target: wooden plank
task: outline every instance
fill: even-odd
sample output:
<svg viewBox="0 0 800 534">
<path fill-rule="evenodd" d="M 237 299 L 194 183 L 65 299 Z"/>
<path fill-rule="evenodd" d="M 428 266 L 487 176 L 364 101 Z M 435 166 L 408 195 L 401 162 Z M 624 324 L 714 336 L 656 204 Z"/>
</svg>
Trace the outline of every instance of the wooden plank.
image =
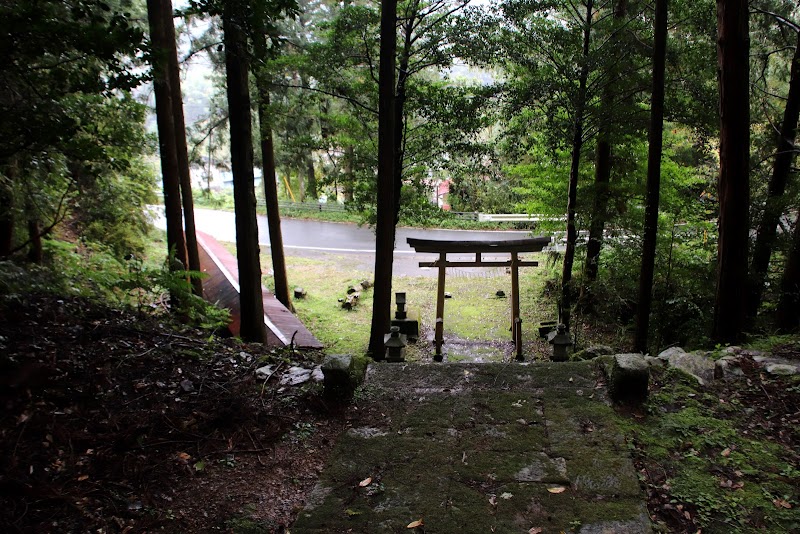
<svg viewBox="0 0 800 534">
<path fill-rule="evenodd" d="M 418 252 L 438 253 L 442 252 L 453 253 L 484 253 L 515 252 L 539 252 L 552 241 L 550 237 L 538 237 L 525 239 L 488 241 L 461 241 L 433 240 L 413 238 L 407 238 L 407 243 Z"/>
</svg>

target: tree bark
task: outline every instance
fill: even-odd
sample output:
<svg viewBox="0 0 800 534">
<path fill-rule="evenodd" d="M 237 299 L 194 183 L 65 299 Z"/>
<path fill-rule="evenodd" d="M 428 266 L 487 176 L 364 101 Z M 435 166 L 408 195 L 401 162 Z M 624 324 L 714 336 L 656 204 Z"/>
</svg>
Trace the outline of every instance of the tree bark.
<svg viewBox="0 0 800 534">
<path fill-rule="evenodd" d="M 776 325 L 781 332 L 786 333 L 793 331 L 800 325 L 800 223 L 796 223 L 793 235 L 793 244 L 781 281 L 781 294 L 776 312 Z"/>
<path fill-rule="evenodd" d="M 395 159 L 394 168 L 394 221 L 396 226 L 399 222 L 400 214 L 404 159 L 404 131 L 405 127 L 404 110 L 407 94 L 406 88 L 409 75 L 408 71 L 412 44 L 412 36 L 417 20 L 417 15 L 420 3 L 416 1 L 411 3 L 405 20 L 402 25 L 403 31 L 403 47 L 400 53 L 395 95 L 394 112 L 394 155 Z"/>
<path fill-rule="evenodd" d="M 247 43 L 243 20 L 244 6 L 242 2 L 230 0 L 224 4 L 222 20 L 224 37 L 228 104 L 229 108 L 231 159 L 233 179 L 238 270 L 240 290 L 241 336 L 246 341 L 265 343 L 266 339 L 260 265 L 253 167 L 253 154 L 250 97 L 249 91 Z"/>
<path fill-rule="evenodd" d="M 35 213 L 35 209 L 30 205 L 28 212 L 29 216 L 28 225 L 28 229 L 29 241 L 27 258 L 31 263 L 41 264 L 43 259 L 42 234 L 40 221 L 34 217 Z"/>
<path fill-rule="evenodd" d="M 256 84 L 259 96 L 258 107 L 258 117 L 260 128 L 260 144 L 262 156 L 262 178 L 267 216 L 273 271 L 276 298 L 289 310 L 293 310 L 289 289 L 283 243 L 278 198 L 273 137 L 269 111 L 270 99 L 269 82 L 260 65 L 255 71 Z M 254 45 L 257 56 L 261 61 L 265 60 L 267 51 L 265 35 L 265 31 L 259 31 L 254 37 Z"/>
<path fill-rule="evenodd" d="M 7 257 L 11 255 L 13 248 L 14 226 L 15 228 L 13 183 L 16 181 L 17 167 L 16 158 L 11 156 L 5 170 L 5 174 L 6 180 L 0 181 L 0 257 Z"/>
<path fill-rule="evenodd" d="M 597 280 L 600 254 L 602 247 L 609 193 L 609 186 L 611 170 L 611 146 L 607 129 L 601 126 L 598 136 L 596 152 L 594 195 L 587 247 L 587 254 L 585 266 L 585 282 L 584 280 L 585 296 L 589 294 L 588 285 Z"/>
<path fill-rule="evenodd" d="M 180 71 L 172 4 L 171 0 L 162 0 L 162 13 L 165 36 L 165 46 L 167 50 L 168 69 L 174 124 L 176 150 L 183 212 L 183 216 L 188 264 L 188 269 L 197 272 L 201 271 L 196 234 L 190 172 L 181 86 Z M 202 297 L 202 280 L 198 277 L 193 277 L 191 281 L 194 294 Z"/>
<path fill-rule="evenodd" d="M 763 213 L 757 232 L 751 264 L 751 292 L 748 304 L 748 315 L 755 318 L 762 299 L 763 289 L 776 236 L 776 229 L 783 210 L 782 200 L 787 186 L 796 151 L 794 146 L 800 115 L 800 32 L 798 32 L 798 40 L 792 60 L 789 89 L 780 130 L 776 140 L 776 155 L 770 181 L 768 185 L 768 194 Z"/>
<path fill-rule="evenodd" d="M 668 34 L 668 0 L 656 0 L 655 26 L 653 60 L 653 84 L 651 100 L 651 115 L 649 135 L 648 162 L 645 209 L 644 236 L 640 274 L 634 350 L 643 353 L 647 352 L 650 313 L 652 301 L 652 292 L 658 231 L 661 162 L 663 149 L 663 122 L 664 114 L 666 49 Z"/>
<path fill-rule="evenodd" d="M 748 288 L 747 281 L 749 216 L 749 152 L 750 148 L 749 111 L 749 17 L 747 0 L 717 0 L 718 36 L 718 59 L 720 98 L 720 170 L 718 184 L 718 193 L 720 204 L 716 294 L 712 338 L 719 343 L 735 343 L 740 339 L 745 323 Z"/>
<path fill-rule="evenodd" d="M 314 164 L 313 153 L 309 153 L 306 159 L 306 173 L 307 177 L 306 182 L 306 188 L 307 196 L 311 198 L 313 202 L 318 202 L 319 198 Z"/>
<path fill-rule="evenodd" d="M 353 146 L 347 146 L 345 148 L 343 174 L 344 182 L 342 185 L 343 195 L 343 200 L 346 205 L 352 202 L 354 198 L 353 192 L 355 180 L 353 168 L 354 150 Z"/>
<path fill-rule="evenodd" d="M 589 285 L 597 279 L 605 225 L 608 214 L 609 186 L 612 164 L 612 148 L 610 136 L 611 127 L 614 120 L 614 97 L 611 83 L 607 83 L 602 94 L 601 111 L 603 115 L 602 121 L 599 127 L 596 152 L 595 173 L 595 186 L 585 266 L 584 295 L 587 299 L 590 295 Z M 627 14 L 627 0 L 618 0 L 614 8 L 614 22 L 621 22 Z M 612 61 L 609 67 L 609 82 L 615 80 L 618 69 L 617 63 Z M 616 33 L 612 39 L 617 40 Z"/>
<path fill-rule="evenodd" d="M 167 0 L 147 0 L 148 18 L 151 36 L 153 64 L 153 82 L 156 105 L 156 113 L 161 165 L 169 257 L 168 264 L 171 270 L 185 269 L 187 265 L 186 249 L 182 225 L 178 159 L 177 152 L 170 79 L 168 73 L 168 45 L 163 20 L 163 3 Z"/>
<path fill-rule="evenodd" d="M 376 253 L 375 262 L 375 284 L 373 292 L 373 308 L 369 346 L 368 351 L 374 359 L 381 360 L 385 357 L 383 335 L 388 332 L 390 321 L 395 219 L 395 201 L 394 197 L 396 169 L 395 138 L 395 63 L 396 39 L 397 0 L 382 0 L 381 5 L 379 84 L 378 178 L 377 191 Z"/>
<path fill-rule="evenodd" d="M 581 153 L 583 144 L 584 114 L 585 110 L 589 69 L 589 55 L 591 32 L 593 0 L 589 0 L 587 4 L 583 40 L 582 63 L 580 72 L 578 93 L 576 100 L 569 183 L 568 190 L 567 221 L 567 240 L 563 263 L 560 314 L 559 320 L 569 331 L 571 319 L 571 283 L 577 237 L 577 230 L 575 225 L 578 183 Z"/>
</svg>

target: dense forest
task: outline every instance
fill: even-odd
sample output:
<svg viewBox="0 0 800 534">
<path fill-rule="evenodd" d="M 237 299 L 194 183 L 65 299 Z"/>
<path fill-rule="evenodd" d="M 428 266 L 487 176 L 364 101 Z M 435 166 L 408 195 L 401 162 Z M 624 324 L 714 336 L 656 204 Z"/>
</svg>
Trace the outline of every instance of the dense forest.
<svg viewBox="0 0 800 534">
<path fill-rule="evenodd" d="M 101 243 L 117 258 L 142 252 L 147 226 L 143 206 L 154 201 L 155 171 L 149 163 L 159 148 L 172 268 L 197 270 L 189 165 L 222 158 L 232 168 L 243 288 L 249 272 L 258 273 L 255 235 L 253 167 L 262 167 L 266 194 L 274 240 L 280 237 L 277 197 L 290 193 L 302 200 L 325 196 L 377 223 L 376 310 L 386 308 L 391 285 L 391 251 L 396 223 L 451 217 L 431 201 L 432 189 L 445 180 L 450 186 L 448 201 L 454 211 L 532 213 L 546 221 L 535 231 L 565 236 L 566 246 L 559 253 L 559 317 L 568 327 L 573 310 L 603 315 L 631 328 L 633 346 L 642 351 L 676 343 L 734 343 L 747 333 L 794 330 L 799 324 L 800 236 L 796 221 L 795 137 L 800 107 L 797 6 L 791 1 L 736 2 L 528 1 L 409 0 L 400 2 L 283 0 L 189 1 L 173 13 L 171 2 L 122 0 L 39 1 L 3 4 L 2 108 L 0 257 L 42 262 L 44 238 L 67 229 L 87 243 Z M 186 125 L 181 94 L 181 63 L 201 53 L 210 59 L 217 87 L 206 114 Z M 147 111 L 141 88 L 150 81 L 155 92 L 158 140 L 144 128 Z M 290 306 L 281 254 L 273 255 L 277 294 Z M 258 340 L 258 319 L 242 336 Z M 254 301 L 242 316 L 257 317 L 261 312 Z M 388 319 L 381 316 L 374 325 L 377 333 Z"/>
<path fill-rule="evenodd" d="M 800 98 L 800 6 L 790 0 L 0 0 L 0 529 L 4 532 L 228 532 L 235 533 L 423 531 L 494 532 L 792 532 L 800 530 L 800 189 L 796 159 Z M 447 364 L 433 363 L 425 337 L 442 314 L 420 303 L 433 292 L 435 277 L 403 274 L 395 252 L 401 226 L 486 228 L 462 215 L 526 214 L 518 229 L 553 240 L 521 276 L 514 256 L 512 299 L 506 298 L 506 272 L 449 278 L 449 347 L 469 341 L 472 361 L 448 351 Z M 374 230 L 374 254 L 317 258 L 283 253 L 282 211 L 305 202 L 331 205 Z M 213 282 L 201 270 L 194 206 L 232 208 L 236 243 L 218 244 L 237 270 L 238 317 L 201 298 Z M 403 365 L 372 362 L 384 358 L 394 289 L 419 310 L 421 340 Z M 327 337 L 320 351 L 270 344 L 263 308 L 271 290 L 286 316 Z M 547 341 L 525 339 L 530 366 L 511 364 L 509 329 L 517 340 L 521 291 L 526 335 L 546 318 L 575 346 L 569 362 L 551 362 Z M 621 361 L 632 365 L 637 399 L 618 396 Z M 257 210 L 266 210 L 270 248 L 259 246 Z M 302 527 L 315 507 L 327 529 Z M 196 88 L 198 59 L 208 72 L 201 95 Z M 219 176 L 230 177 L 232 192 L 214 186 Z M 164 231 L 153 228 L 154 212 L 163 213 Z M 504 321 L 512 300 L 512 328 Z"/>
</svg>

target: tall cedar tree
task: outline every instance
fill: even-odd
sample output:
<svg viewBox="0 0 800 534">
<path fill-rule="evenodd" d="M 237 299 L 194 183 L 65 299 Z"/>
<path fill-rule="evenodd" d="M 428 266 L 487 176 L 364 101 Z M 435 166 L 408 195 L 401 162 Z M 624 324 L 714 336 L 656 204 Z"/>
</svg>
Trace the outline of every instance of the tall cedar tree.
<svg viewBox="0 0 800 534">
<path fill-rule="evenodd" d="M 276 179 L 276 173 L 274 147 L 269 108 L 270 104 L 270 92 L 268 75 L 265 71 L 263 64 L 267 59 L 268 50 L 266 38 L 266 29 L 263 22 L 259 22 L 260 30 L 255 32 L 253 38 L 255 58 L 258 63 L 254 71 L 258 95 L 258 117 L 260 129 L 260 145 L 262 156 L 262 171 L 264 192 L 273 269 L 275 296 L 288 309 L 292 310 L 286 268 L 281 227 Z"/>
<path fill-rule="evenodd" d="M 667 27 L 668 17 L 668 0 L 656 0 L 655 27 L 653 57 L 653 82 L 651 100 L 651 116 L 649 136 L 648 159 L 643 248 L 640 274 L 634 350 L 642 353 L 647 352 L 648 336 L 657 241 L 660 188 L 661 166 L 663 147 L 663 125 L 664 115 L 666 50 L 668 31 Z"/>
<path fill-rule="evenodd" d="M 747 284 L 749 215 L 749 154 L 750 150 L 749 107 L 749 16 L 747 0 L 717 0 L 719 89 L 720 93 L 720 167 L 718 185 L 719 207 L 719 232 L 716 294 L 712 338 L 719 343 L 735 343 L 741 336 L 745 323 L 748 288 Z"/>
<path fill-rule="evenodd" d="M 373 308 L 369 346 L 368 351 L 375 360 L 384 359 L 384 335 L 388 330 L 390 323 L 395 219 L 395 168 L 396 163 L 395 132 L 395 69 L 397 0 L 382 0 L 381 7 L 379 85 L 377 217 L 376 229 L 375 283 L 373 295 Z"/>
<path fill-rule="evenodd" d="M 615 109 L 613 87 L 611 83 L 606 83 L 602 91 L 601 102 L 601 120 L 598 128 L 595 167 L 595 187 L 587 247 L 585 267 L 585 282 L 584 287 L 589 295 L 589 284 L 596 281 L 599 267 L 599 259 L 602 246 L 609 199 L 609 186 L 612 163 L 612 148 L 610 132 L 613 128 Z M 622 26 L 627 13 L 627 0 L 617 0 L 614 6 L 613 16 L 615 24 L 615 30 L 611 37 L 613 43 L 619 41 L 620 32 L 616 30 L 617 25 Z M 614 61 L 607 67 L 609 72 L 608 76 L 609 80 L 616 80 L 618 71 L 620 67 L 618 61 Z"/>
<path fill-rule="evenodd" d="M 183 217 L 188 263 L 188 269 L 197 272 L 201 271 L 195 225 L 191 182 L 181 84 L 180 69 L 178 58 L 177 42 L 173 18 L 172 0 L 161 0 L 164 12 L 162 16 L 165 34 L 164 44 L 166 49 L 174 124 L 176 149 L 183 210 Z M 202 280 L 198 277 L 192 277 L 193 292 L 198 296 L 202 296 Z"/>
<path fill-rule="evenodd" d="M 588 0 L 586 7 L 586 14 L 584 22 L 582 61 L 579 77 L 579 86 L 576 99 L 571 154 L 571 164 L 569 180 L 567 212 L 567 240 L 563 263 L 560 314 L 560 320 L 569 330 L 570 326 L 572 286 L 571 282 L 577 238 L 576 219 L 578 181 L 581 155 L 583 145 L 584 115 L 586 104 L 588 78 L 590 69 L 589 60 L 593 5 L 593 0 Z"/>
<path fill-rule="evenodd" d="M 266 334 L 262 295 L 253 165 L 254 157 L 253 153 L 250 98 L 248 76 L 248 60 L 245 18 L 247 3 L 241 0 L 230 0 L 224 3 L 222 15 L 230 128 L 231 164 L 233 177 L 238 273 L 240 289 L 241 337 L 247 341 L 266 343 Z"/>
<path fill-rule="evenodd" d="M 757 231 L 750 271 L 752 289 L 748 303 L 748 314 L 753 317 L 756 315 L 761 302 L 765 280 L 776 236 L 776 230 L 782 211 L 782 201 L 788 182 L 796 152 L 794 146 L 800 114 L 800 30 L 796 29 L 798 39 L 791 65 L 789 89 L 785 105 L 783 118 L 776 142 L 776 152 L 773 170 L 768 186 L 767 198 Z"/>
<path fill-rule="evenodd" d="M 152 49 L 151 52 L 158 133 L 167 231 L 167 244 L 170 255 L 168 263 L 171 270 L 185 269 L 187 265 L 186 249 L 182 225 L 179 168 L 176 140 L 176 129 L 168 62 L 170 42 L 175 37 L 168 37 L 164 17 L 166 11 L 162 5 L 170 0 L 147 0 L 148 17 Z"/>
</svg>

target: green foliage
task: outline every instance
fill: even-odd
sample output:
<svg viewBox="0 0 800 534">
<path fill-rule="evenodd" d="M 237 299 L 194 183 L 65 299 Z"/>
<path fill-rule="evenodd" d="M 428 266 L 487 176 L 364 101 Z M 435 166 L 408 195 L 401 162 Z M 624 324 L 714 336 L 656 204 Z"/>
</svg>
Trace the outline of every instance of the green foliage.
<svg viewBox="0 0 800 534">
<path fill-rule="evenodd" d="M 191 279 L 204 277 L 203 273 L 192 271 L 172 271 L 165 264 L 159 268 L 153 268 L 148 266 L 138 258 L 134 257 L 126 262 L 127 272 L 113 283 L 112 290 L 121 291 L 123 302 L 133 302 L 140 311 L 149 310 L 159 310 L 165 306 L 164 300 L 168 294 L 178 313 L 185 316 L 191 324 L 208 329 L 222 328 L 229 324 L 230 318 L 228 310 L 217 308 L 192 292 Z"/>
<path fill-rule="evenodd" d="M 105 94 L 118 89 L 129 89 L 138 85 L 142 75 L 134 73 L 132 59 L 143 54 L 143 32 L 130 18 L 130 2 L 124 1 L 106 3 L 99 0 L 36 0 L 27 2 L 5 2 L 0 5 L 0 49 L 5 50 L 0 66 L 0 94 L 6 95 L 0 103 L 0 112 L 4 119 L 0 128 L 0 168 L 10 157 L 22 152 L 37 153 L 70 144 L 72 135 L 82 127 L 70 109 L 69 96 L 84 94 Z"/>
<path fill-rule="evenodd" d="M 791 456 L 783 447 L 754 432 L 742 432 L 748 425 L 747 409 L 736 400 L 726 402 L 715 394 L 702 395 L 695 380 L 673 368 L 656 377 L 661 386 L 645 405 L 649 416 L 638 422 L 631 420 L 623 422 L 635 446 L 634 451 L 648 466 L 656 463 L 672 475 L 659 487 L 651 487 L 649 491 L 668 492 L 672 505 L 681 505 L 705 532 L 755 532 L 758 524 L 769 531 L 784 532 L 797 528 L 799 518 L 796 510 L 774 505 L 776 499 L 791 500 L 797 498 L 797 471 L 785 460 Z"/>
<path fill-rule="evenodd" d="M 191 293 L 190 278 L 202 274 L 189 271 L 171 271 L 164 266 L 154 267 L 135 257 L 127 261 L 119 260 L 107 246 L 95 243 L 85 242 L 79 245 L 59 240 L 45 240 L 45 260 L 42 265 L 28 264 L 21 265 L 12 261 L 0 261 L 0 294 L 9 299 L 21 299 L 28 294 L 44 294 L 78 296 L 99 300 L 112 305 L 124 306 L 133 305 L 140 311 L 158 314 L 168 311 L 168 295 L 176 296 L 177 312 L 185 317 L 190 323 L 203 328 L 214 329 L 227 326 L 230 317 L 227 310 L 217 308 Z"/>
</svg>

